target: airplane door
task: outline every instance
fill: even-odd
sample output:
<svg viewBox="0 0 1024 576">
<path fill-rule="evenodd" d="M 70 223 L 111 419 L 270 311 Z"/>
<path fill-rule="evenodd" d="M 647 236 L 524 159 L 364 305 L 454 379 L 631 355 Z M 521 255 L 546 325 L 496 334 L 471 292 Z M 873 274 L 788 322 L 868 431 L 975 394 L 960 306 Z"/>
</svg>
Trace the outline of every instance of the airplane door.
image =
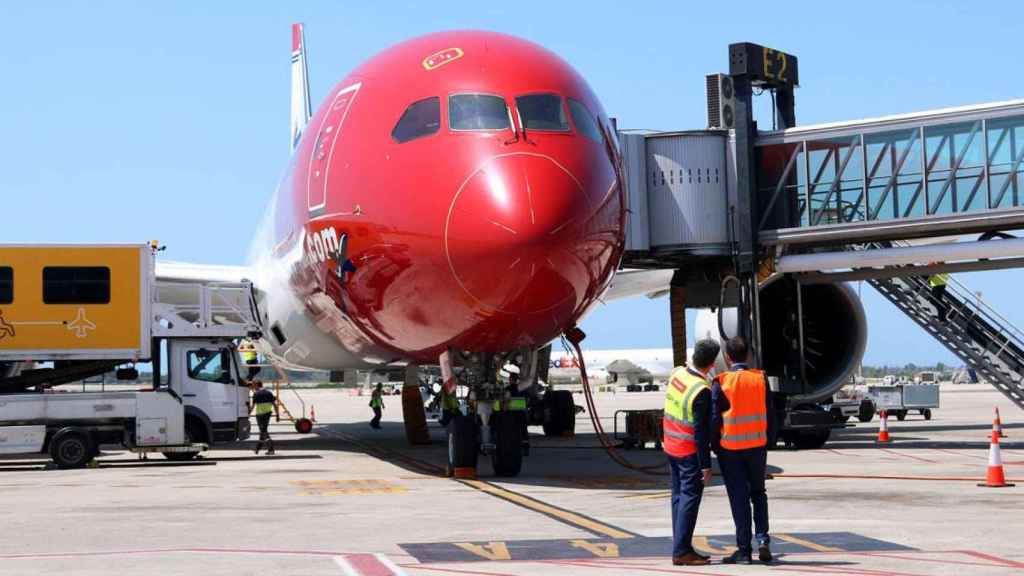
<svg viewBox="0 0 1024 576">
<path fill-rule="evenodd" d="M 315 143 L 312 149 L 307 184 L 307 206 L 311 217 L 323 213 L 326 204 L 327 186 L 331 158 L 344 121 L 362 83 L 356 83 L 339 91 L 332 100 L 330 106 L 319 127 Z"/>
</svg>

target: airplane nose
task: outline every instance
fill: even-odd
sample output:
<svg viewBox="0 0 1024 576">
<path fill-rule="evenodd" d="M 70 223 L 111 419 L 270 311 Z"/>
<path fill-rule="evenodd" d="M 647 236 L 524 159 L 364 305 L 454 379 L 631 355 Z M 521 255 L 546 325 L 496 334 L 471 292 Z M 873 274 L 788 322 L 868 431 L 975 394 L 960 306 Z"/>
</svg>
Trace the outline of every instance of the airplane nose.
<svg viewBox="0 0 1024 576">
<path fill-rule="evenodd" d="M 591 201 L 579 179 L 561 164 L 545 155 L 520 153 L 495 157 L 470 174 L 459 189 L 450 206 L 445 231 L 445 250 L 452 273 L 462 289 L 488 312 L 496 311 L 519 315 L 544 313 L 557 323 L 574 310 L 591 283 L 585 254 L 585 228 Z"/>
</svg>

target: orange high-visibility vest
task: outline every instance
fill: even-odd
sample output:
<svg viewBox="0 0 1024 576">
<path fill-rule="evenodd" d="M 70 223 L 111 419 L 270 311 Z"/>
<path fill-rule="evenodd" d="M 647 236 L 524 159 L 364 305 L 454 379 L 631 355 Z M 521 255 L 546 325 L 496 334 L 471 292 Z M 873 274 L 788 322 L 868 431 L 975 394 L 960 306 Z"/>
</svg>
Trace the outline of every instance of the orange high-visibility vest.
<svg viewBox="0 0 1024 576">
<path fill-rule="evenodd" d="M 740 450 L 767 446 L 767 431 L 766 380 L 762 370 L 747 369 L 726 372 L 717 377 L 722 391 L 731 407 L 723 413 L 723 423 L 721 439 L 721 447 L 728 450 Z"/>
<path fill-rule="evenodd" d="M 670 378 L 664 407 L 663 426 L 663 450 L 671 456 L 681 458 L 697 453 L 697 446 L 695 436 L 693 403 L 700 391 L 710 388 L 708 382 L 702 377 L 691 372 L 686 367 L 678 367 L 673 370 Z"/>
</svg>

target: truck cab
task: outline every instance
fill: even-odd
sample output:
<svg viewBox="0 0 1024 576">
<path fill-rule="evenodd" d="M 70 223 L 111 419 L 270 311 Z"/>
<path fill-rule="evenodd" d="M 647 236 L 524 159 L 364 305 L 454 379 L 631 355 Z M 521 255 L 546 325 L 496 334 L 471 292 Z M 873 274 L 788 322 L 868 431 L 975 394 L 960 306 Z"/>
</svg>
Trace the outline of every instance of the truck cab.
<svg viewBox="0 0 1024 576">
<path fill-rule="evenodd" d="M 242 378 L 237 350 L 233 343 L 216 339 L 182 339 L 170 341 L 169 384 L 182 397 L 185 408 L 185 425 L 186 433 L 191 441 L 211 444 L 247 439 L 250 431 L 248 408 L 250 390 L 246 381 Z"/>
</svg>

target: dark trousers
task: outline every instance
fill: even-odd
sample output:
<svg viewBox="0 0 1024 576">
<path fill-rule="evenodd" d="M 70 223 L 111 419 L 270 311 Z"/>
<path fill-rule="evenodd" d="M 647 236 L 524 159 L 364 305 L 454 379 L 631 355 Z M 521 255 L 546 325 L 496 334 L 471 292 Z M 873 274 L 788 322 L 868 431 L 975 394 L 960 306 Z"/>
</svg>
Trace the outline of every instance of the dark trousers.
<svg viewBox="0 0 1024 576">
<path fill-rule="evenodd" d="M 245 364 L 250 365 L 247 370 L 247 380 L 252 380 L 261 371 L 261 367 L 256 367 L 250 366 L 259 362 L 256 360 L 247 360 Z"/>
<path fill-rule="evenodd" d="M 930 290 L 931 291 L 932 301 L 936 309 L 936 313 L 940 320 L 944 322 L 946 321 L 950 311 L 950 307 L 944 300 L 946 289 L 946 285 L 940 285 L 938 286 L 932 286 Z"/>
<path fill-rule="evenodd" d="M 374 415 L 370 422 L 370 426 L 374 428 L 380 428 L 380 421 L 382 417 L 382 409 L 379 407 L 372 407 Z"/>
<path fill-rule="evenodd" d="M 736 531 L 737 548 L 744 552 L 751 552 L 751 508 L 753 508 L 753 521 L 756 537 L 759 545 L 770 543 L 769 530 L 768 505 L 765 484 L 767 451 L 765 447 L 734 451 L 721 450 L 717 453 L 719 465 L 726 487 Z"/>
<path fill-rule="evenodd" d="M 269 452 L 274 452 L 274 445 L 269 433 L 269 424 L 273 413 L 258 414 L 256 418 L 259 430 L 259 439 L 257 443 L 256 449 L 257 453 L 265 444 Z"/>
<path fill-rule="evenodd" d="M 673 556 L 680 556 L 693 551 L 692 541 L 704 487 L 702 474 L 697 455 L 692 455 L 681 458 L 669 456 L 668 460 L 671 474 L 671 504 L 673 535 Z"/>
</svg>

